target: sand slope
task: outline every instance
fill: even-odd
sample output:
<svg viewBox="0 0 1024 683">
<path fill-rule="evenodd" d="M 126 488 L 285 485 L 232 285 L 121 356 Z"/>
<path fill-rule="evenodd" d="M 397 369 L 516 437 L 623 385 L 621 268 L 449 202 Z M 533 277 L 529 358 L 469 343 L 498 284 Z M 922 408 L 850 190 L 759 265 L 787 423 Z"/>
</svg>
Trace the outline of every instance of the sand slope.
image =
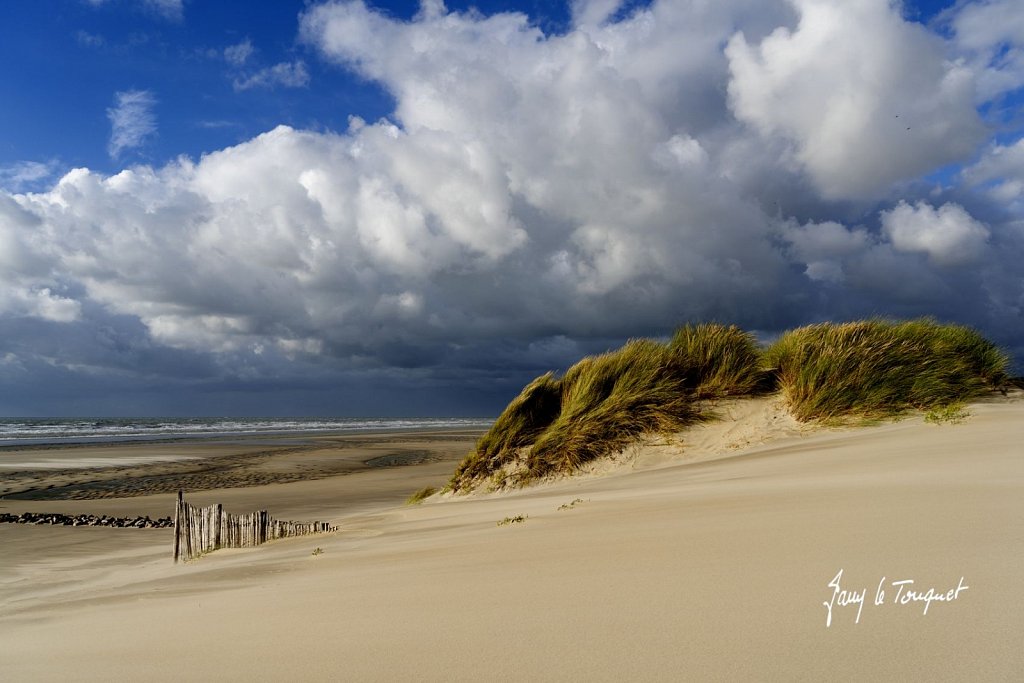
<svg viewBox="0 0 1024 683">
<path fill-rule="evenodd" d="M 343 529 L 335 535 L 272 543 L 255 550 L 221 551 L 184 566 L 171 566 L 166 548 L 155 540 L 114 550 L 98 560 L 106 569 L 81 582 L 39 588 L 22 577 L 20 594 L 0 602 L 0 669 L 8 680 L 213 680 L 722 680 L 1012 680 L 1024 670 L 1024 615 L 1018 607 L 1024 557 L 1024 403 L 1014 400 L 975 405 L 967 423 L 929 426 L 919 418 L 857 430 L 784 433 L 780 439 L 674 462 L 660 455 L 638 466 L 518 492 L 438 500 L 410 508 L 372 502 L 333 518 Z M 359 475 L 269 487 L 263 494 L 322 500 L 335 487 L 359 484 Z M 894 581 L 913 580 L 911 588 L 953 590 L 961 579 L 967 587 L 951 602 L 895 604 Z M 832 580 L 841 569 L 843 588 L 866 591 L 865 607 L 834 605 L 831 626 L 825 627 Z M 66 558 L 39 558 L 37 571 L 89 573 Z M 524 523 L 496 526 L 497 520 L 525 515 Z M 886 592 L 883 604 L 873 605 L 879 582 Z M 367 474 L 396 477 L 401 469 Z"/>
</svg>

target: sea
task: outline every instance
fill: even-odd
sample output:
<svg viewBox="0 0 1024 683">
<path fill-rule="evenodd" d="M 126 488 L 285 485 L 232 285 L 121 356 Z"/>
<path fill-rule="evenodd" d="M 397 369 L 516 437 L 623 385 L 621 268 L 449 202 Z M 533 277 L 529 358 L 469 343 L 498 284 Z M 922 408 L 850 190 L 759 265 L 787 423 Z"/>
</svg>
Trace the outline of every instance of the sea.
<svg viewBox="0 0 1024 683">
<path fill-rule="evenodd" d="M 261 418 L 192 417 L 188 418 L 0 418 L 0 447 L 119 443 L 124 442 L 269 435 L 293 436 L 322 433 L 358 433 L 445 429 L 487 429 L 494 419 L 449 417 L 435 418 Z"/>
</svg>

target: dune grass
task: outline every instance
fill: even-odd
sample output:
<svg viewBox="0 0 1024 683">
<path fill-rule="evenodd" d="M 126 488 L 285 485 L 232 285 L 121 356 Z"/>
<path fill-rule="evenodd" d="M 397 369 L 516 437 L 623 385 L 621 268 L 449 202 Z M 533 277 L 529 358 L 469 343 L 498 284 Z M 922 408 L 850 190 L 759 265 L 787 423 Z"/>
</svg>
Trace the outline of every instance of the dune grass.
<svg viewBox="0 0 1024 683">
<path fill-rule="evenodd" d="M 749 395 L 770 388 L 770 382 L 761 368 L 760 352 L 753 336 L 737 327 L 718 324 L 685 325 L 678 329 L 669 343 L 669 347 L 693 397 L 699 399 Z"/>
<path fill-rule="evenodd" d="M 476 447 L 480 462 L 472 462 L 471 476 L 490 473 L 500 465 L 497 459 L 506 454 L 533 443 L 551 424 L 558 417 L 561 407 L 563 382 L 555 378 L 553 373 L 548 373 L 531 381 L 506 408 L 489 430 L 479 441 Z"/>
<path fill-rule="evenodd" d="M 521 484 L 552 473 L 569 472 L 590 461 L 621 450 L 642 434 L 674 432 L 706 417 L 698 403 L 701 399 L 749 394 L 762 385 L 757 348 L 752 336 L 733 326 L 704 324 L 680 328 L 668 344 L 646 339 L 632 340 L 620 349 L 581 360 L 558 379 L 551 372 L 535 379 L 513 400 L 456 471 L 449 485 L 455 491 L 472 488 L 481 478 L 499 476 L 499 484 Z M 512 462 L 522 465 L 510 483 L 501 478 L 503 470 Z"/>
<path fill-rule="evenodd" d="M 746 396 L 780 390 L 794 416 L 801 421 L 868 420 L 888 417 L 909 409 L 929 410 L 957 404 L 1008 383 L 1006 355 L 972 328 L 922 319 L 899 322 L 875 319 L 845 323 L 823 323 L 790 330 L 764 351 L 758 348 L 752 335 L 736 327 L 719 324 L 686 325 L 678 330 L 667 344 L 647 339 L 632 340 L 618 350 L 582 359 L 559 378 L 550 372 L 535 379 L 514 399 L 459 466 L 448 485 L 453 491 L 470 490 L 486 479 L 495 487 L 522 485 L 549 474 L 570 473 L 587 462 L 621 451 L 645 433 L 671 433 L 708 418 L 707 399 Z"/>
<path fill-rule="evenodd" d="M 775 378 L 794 416 L 801 421 L 893 416 L 908 409 L 928 409 L 958 403 L 1005 384 L 1008 359 L 997 347 L 971 328 L 923 319 L 899 322 L 875 319 L 840 324 L 825 323 L 799 328 L 786 333 L 764 353 L 764 363 Z"/>
<path fill-rule="evenodd" d="M 406 501 L 406 505 L 416 505 L 422 503 L 421 502 L 438 491 L 435 487 L 428 486 L 414 492 Z"/>
<path fill-rule="evenodd" d="M 572 367 L 563 378 L 560 410 L 556 417 L 536 439 L 526 458 L 528 477 L 532 479 L 553 472 L 572 471 L 587 462 L 620 450 L 644 432 L 671 432 L 699 419 L 694 403 L 687 394 L 684 376 L 675 366 L 673 353 L 668 346 L 651 340 L 633 340 L 618 350 L 583 360 Z"/>
</svg>

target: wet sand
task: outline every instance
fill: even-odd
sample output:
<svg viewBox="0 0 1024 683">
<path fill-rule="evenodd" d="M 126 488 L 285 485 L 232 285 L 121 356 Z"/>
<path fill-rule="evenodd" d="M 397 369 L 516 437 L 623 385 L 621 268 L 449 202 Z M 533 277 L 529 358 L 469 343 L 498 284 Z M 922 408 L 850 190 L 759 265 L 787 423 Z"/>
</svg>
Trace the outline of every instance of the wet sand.
<svg viewBox="0 0 1024 683">
<path fill-rule="evenodd" d="M 168 442 L 135 442 L 102 446 L 10 447 L 0 448 L 0 496 L 7 500 L 82 500 L 144 496 L 154 494 L 244 487 L 312 480 L 355 473 L 374 468 L 459 460 L 470 450 L 480 431 L 449 430 L 433 432 L 388 432 L 380 434 L 240 437 L 229 439 L 193 439 Z"/>
</svg>

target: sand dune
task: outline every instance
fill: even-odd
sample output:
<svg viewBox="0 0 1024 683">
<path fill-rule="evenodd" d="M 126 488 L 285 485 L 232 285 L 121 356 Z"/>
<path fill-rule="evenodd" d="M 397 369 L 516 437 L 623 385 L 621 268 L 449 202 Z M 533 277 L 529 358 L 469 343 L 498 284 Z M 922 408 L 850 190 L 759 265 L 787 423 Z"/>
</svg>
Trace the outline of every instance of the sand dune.
<svg viewBox="0 0 1024 683">
<path fill-rule="evenodd" d="M 731 406 L 733 420 L 622 456 L 617 467 L 516 492 L 429 500 L 421 506 L 400 506 L 401 493 L 446 478 L 451 462 L 375 470 L 313 481 L 209 492 L 195 502 L 269 507 L 282 517 L 327 519 L 342 526 L 337 534 L 276 542 L 251 550 L 220 551 L 177 568 L 169 562 L 169 533 L 137 530 L 0 528 L 4 551 L 0 604 L 0 666 L 9 680 L 219 679 L 224 680 L 765 680 L 1012 680 L 1024 669 L 1024 616 L 1017 607 L 1024 556 L 1024 402 L 1017 398 L 973 405 L 971 418 L 959 425 L 929 425 L 919 417 L 874 427 L 806 432 L 778 417 L 770 405 Z M 910 592 L 946 596 L 960 586 L 956 599 L 901 602 Z M 165 505 L 160 495 L 116 501 L 117 505 Z M 525 521 L 499 526 L 497 521 L 521 516 Z"/>
</svg>

